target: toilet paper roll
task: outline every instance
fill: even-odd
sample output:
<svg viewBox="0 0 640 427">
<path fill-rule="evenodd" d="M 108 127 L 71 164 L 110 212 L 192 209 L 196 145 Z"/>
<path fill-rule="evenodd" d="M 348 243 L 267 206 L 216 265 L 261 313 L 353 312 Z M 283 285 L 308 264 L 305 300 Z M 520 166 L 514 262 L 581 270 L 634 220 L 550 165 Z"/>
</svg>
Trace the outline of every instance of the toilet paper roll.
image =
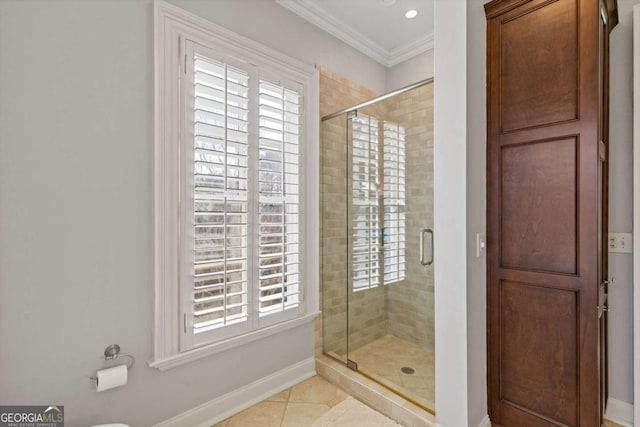
<svg viewBox="0 0 640 427">
<path fill-rule="evenodd" d="M 114 367 L 106 369 L 101 370 L 97 372 L 97 380 L 96 384 L 97 392 L 108 390 L 116 387 L 125 385 L 127 382 L 127 378 L 128 370 L 127 365 L 119 365 Z"/>
</svg>

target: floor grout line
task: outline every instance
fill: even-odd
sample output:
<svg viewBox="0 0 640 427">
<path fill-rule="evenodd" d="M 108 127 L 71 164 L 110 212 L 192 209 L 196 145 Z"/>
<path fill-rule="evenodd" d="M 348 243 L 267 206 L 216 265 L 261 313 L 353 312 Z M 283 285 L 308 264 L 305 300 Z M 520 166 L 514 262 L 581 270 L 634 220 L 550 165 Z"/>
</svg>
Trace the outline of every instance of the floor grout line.
<svg viewBox="0 0 640 427">
<path fill-rule="evenodd" d="M 288 400 L 285 404 L 284 410 L 282 415 L 280 423 L 280 427 L 282 427 L 284 422 L 284 420 L 287 410 L 289 404 Z"/>
<path fill-rule="evenodd" d="M 294 387 L 292 387 L 288 389 L 287 399 L 285 403 L 285 406 L 280 423 L 280 427 L 284 426 L 283 425 L 285 416 L 288 408 L 289 402 L 291 396 L 292 388 Z"/>
</svg>

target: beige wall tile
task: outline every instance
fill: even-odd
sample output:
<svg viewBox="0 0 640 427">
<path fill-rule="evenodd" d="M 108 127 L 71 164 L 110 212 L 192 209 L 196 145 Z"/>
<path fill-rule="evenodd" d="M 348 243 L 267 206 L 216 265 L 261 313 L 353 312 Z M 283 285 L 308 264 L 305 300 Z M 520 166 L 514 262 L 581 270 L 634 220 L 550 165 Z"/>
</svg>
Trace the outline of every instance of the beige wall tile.
<svg viewBox="0 0 640 427">
<path fill-rule="evenodd" d="M 388 333 L 428 349 L 434 349 L 433 266 L 421 266 L 419 258 L 419 239 L 420 231 L 425 228 L 433 229 L 433 85 L 428 85 L 389 99 L 386 112 L 388 119 L 402 126 L 406 129 L 406 229 L 407 247 L 406 251 L 407 269 L 406 280 L 392 285 L 388 287 Z"/>
<path fill-rule="evenodd" d="M 349 221 L 347 214 L 347 122 L 344 116 L 323 122 L 321 128 L 321 232 L 322 240 L 321 293 L 323 320 L 321 331 L 322 343 L 316 341 L 316 355 L 325 352 L 340 356 L 347 356 L 347 335 L 345 331 L 348 316 L 348 336 L 349 350 L 356 349 L 390 333 L 416 344 L 432 349 L 434 344 L 433 319 L 433 267 L 421 267 L 418 257 L 418 238 L 421 228 L 433 228 L 433 119 L 433 87 L 428 85 L 367 108 L 362 112 L 400 124 L 407 130 L 406 167 L 406 194 L 407 278 L 401 282 L 364 291 L 349 293 L 349 309 L 347 315 L 347 225 Z M 375 93 L 320 66 L 320 115 L 325 115 L 375 97 Z"/>
<path fill-rule="evenodd" d="M 322 335 L 322 342 L 316 341 L 316 353 L 326 352 L 344 356 L 347 351 L 347 297 L 346 284 L 348 279 L 346 260 L 347 238 L 345 229 L 347 222 L 347 202 L 346 198 L 347 170 L 346 117 L 340 117 L 322 123 L 321 130 L 321 259 L 321 297 L 323 314 Z M 350 317 L 349 338 L 351 346 L 359 346 L 386 334 L 386 291 L 381 289 L 374 292 L 362 292 L 350 295 Z M 322 116 L 332 113 L 375 97 L 376 93 L 364 87 L 339 76 L 323 67 L 319 67 L 320 77 L 320 112 Z"/>
</svg>

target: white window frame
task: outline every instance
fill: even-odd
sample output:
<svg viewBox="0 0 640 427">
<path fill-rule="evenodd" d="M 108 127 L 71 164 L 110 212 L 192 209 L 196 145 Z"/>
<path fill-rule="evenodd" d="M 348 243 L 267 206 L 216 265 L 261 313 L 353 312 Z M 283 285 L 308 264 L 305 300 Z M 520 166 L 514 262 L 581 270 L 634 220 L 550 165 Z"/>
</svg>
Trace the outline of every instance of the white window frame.
<svg viewBox="0 0 640 427">
<path fill-rule="evenodd" d="M 319 150 L 318 73 L 313 67 L 230 31 L 163 1 L 155 0 L 154 5 L 154 111 L 154 272 L 155 294 L 154 351 L 150 366 L 164 370 L 311 322 L 318 315 L 319 290 Z M 180 285 L 180 264 L 184 259 L 180 252 L 186 233 L 181 233 L 180 216 L 186 209 L 180 205 L 180 173 L 185 169 L 178 164 L 185 156 L 181 155 L 179 139 L 185 122 L 180 78 L 185 58 L 185 40 L 191 40 L 235 61 L 257 65 L 274 77 L 281 76 L 280 81 L 293 81 L 300 85 L 305 106 L 302 119 L 305 125 L 301 137 L 300 215 L 302 224 L 301 233 L 301 267 L 304 273 L 301 285 L 304 290 L 302 306 L 295 318 L 282 321 L 276 317 L 257 323 L 256 327 L 216 341 L 197 345 L 184 339 L 186 325 L 183 290 Z"/>
</svg>

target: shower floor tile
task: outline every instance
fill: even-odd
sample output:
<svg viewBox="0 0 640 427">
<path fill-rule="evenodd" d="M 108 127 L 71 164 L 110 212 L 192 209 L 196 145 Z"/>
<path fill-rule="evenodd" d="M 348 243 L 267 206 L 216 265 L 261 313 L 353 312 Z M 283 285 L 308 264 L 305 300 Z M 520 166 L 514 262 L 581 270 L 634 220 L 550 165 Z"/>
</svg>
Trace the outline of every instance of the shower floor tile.
<svg viewBox="0 0 640 427">
<path fill-rule="evenodd" d="M 435 410 L 435 356 L 434 351 L 426 349 L 394 336 L 387 335 L 355 350 L 349 352 L 349 359 L 358 363 L 358 371 L 366 375 L 401 394 L 407 398 L 430 410 Z M 408 374 L 401 372 L 403 367 L 413 368 L 414 373 Z"/>
</svg>

